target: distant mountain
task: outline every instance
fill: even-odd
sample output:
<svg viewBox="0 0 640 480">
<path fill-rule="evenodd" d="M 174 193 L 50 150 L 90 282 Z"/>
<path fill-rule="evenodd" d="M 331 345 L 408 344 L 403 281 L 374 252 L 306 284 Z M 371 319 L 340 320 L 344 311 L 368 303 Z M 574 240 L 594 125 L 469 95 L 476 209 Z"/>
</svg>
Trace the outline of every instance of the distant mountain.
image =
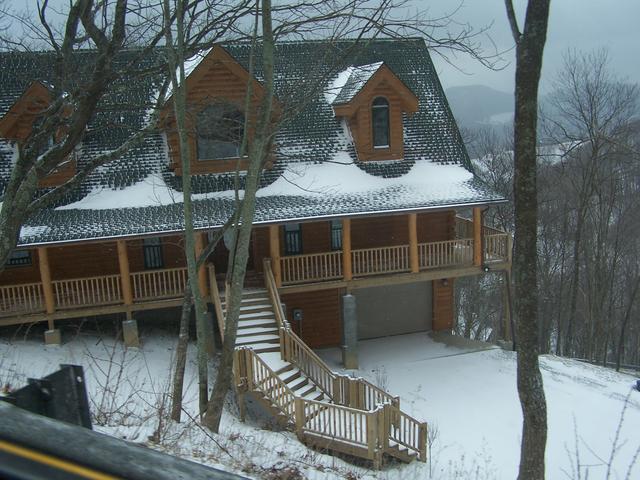
<svg viewBox="0 0 640 480">
<path fill-rule="evenodd" d="M 512 94 L 504 92 L 482 85 L 452 87 L 446 90 L 446 95 L 454 115 L 459 125 L 466 128 L 476 128 L 483 125 L 501 125 L 513 120 L 514 98 Z"/>
</svg>

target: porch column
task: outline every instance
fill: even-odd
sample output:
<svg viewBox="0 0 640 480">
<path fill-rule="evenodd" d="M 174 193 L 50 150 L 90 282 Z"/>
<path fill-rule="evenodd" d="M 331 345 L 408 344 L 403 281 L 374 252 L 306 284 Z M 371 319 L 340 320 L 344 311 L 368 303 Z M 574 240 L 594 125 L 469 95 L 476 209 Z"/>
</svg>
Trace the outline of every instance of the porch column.
<svg viewBox="0 0 640 480">
<path fill-rule="evenodd" d="M 272 269 L 276 285 L 279 289 L 282 285 L 281 274 L 280 249 L 280 229 L 278 225 L 269 225 L 269 239 L 270 255 L 272 262 Z"/>
<path fill-rule="evenodd" d="M 351 219 L 346 218 L 342 220 L 342 249 L 343 253 L 342 257 L 343 267 L 343 277 L 345 281 L 349 281 L 353 278 L 352 271 L 352 261 L 351 238 Z"/>
<path fill-rule="evenodd" d="M 200 291 L 203 299 L 206 299 L 209 295 L 207 281 L 206 266 L 203 262 L 203 264 L 198 271 L 198 282 Z M 195 241 L 195 249 L 196 261 L 204 250 L 206 242 L 206 233 L 200 233 L 196 234 Z"/>
<path fill-rule="evenodd" d="M 139 339 L 137 323 L 132 316 L 131 306 L 133 303 L 133 297 L 127 248 L 125 239 L 116 241 L 117 247 L 121 283 L 123 300 L 126 307 L 126 320 L 122 322 L 124 344 L 128 347 L 135 347 L 139 346 Z"/>
<path fill-rule="evenodd" d="M 410 267 L 412 273 L 418 273 L 419 271 L 418 239 L 417 238 L 417 214 L 413 213 L 408 215 L 409 239 L 409 245 Z"/>
<path fill-rule="evenodd" d="M 482 233 L 482 217 L 481 210 L 478 206 L 473 209 L 473 237 L 474 241 L 473 246 L 473 260 L 474 266 L 481 266 L 483 262 L 483 258 Z"/>
<path fill-rule="evenodd" d="M 347 369 L 354 369 L 358 368 L 358 337 L 357 322 L 356 297 L 349 293 L 342 297 L 343 342 L 342 351 L 343 366 Z"/>
<path fill-rule="evenodd" d="M 60 344 L 61 342 L 60 331 L 55 329 L 53 318 L 49 316 L 55 312 L 55 300 L 51 277 L 48 255 L 48 251 L 46 247 L 38 247 L 38 251 L 39 267 L 44 297 L 45 309 L 47 315 L 48 329 L 45 333 L 45 344 Z"/>
</svg>

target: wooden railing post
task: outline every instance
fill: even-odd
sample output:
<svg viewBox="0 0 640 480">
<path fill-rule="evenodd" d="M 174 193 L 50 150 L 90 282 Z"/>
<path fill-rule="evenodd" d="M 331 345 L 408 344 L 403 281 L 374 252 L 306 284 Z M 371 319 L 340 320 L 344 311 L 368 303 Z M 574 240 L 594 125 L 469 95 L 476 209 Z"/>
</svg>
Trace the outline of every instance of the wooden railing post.
<svg viewBox="0 0 640 480">
<path fill-rule="evenodd" d="M 39 267 L 45 303 L 45 310 L 48 315 L 53 314 L 55 310 L 55 300 L 48 256 L 48 251 L 46 247 L 38 248 Z M 54 325 L 53 321 L 50 317 L 48 320 L 48 326 L 49 330 L 54 330 Z"/>
<path fill-rule="evenodd" d="M 206 299 L 209 295 L 207 283 L 206 267 L 204 262 L 198 271 L 198 283 L 201 295 L 203 299 Z M 204 250 L 206 242 L 206 233 L 196 233 L 195 238 L 195 251 L 196 259 L 198 259 L 201 254 Z"/>
<path fill-rule="evenodd" d="M 117 246 L 118 258 L 119 262 L 120 278 L 122 286 L 122 292 L 124 304 L 127 306 L 133 305 L 133 296 L 127 249 L 125 240 L 117 240 Z"/>
<path fill-rule="evenodd" d="M 483 259 L 482 231 L 482 212 L 480 207 L 473 207 L 473 236 L 474 242 L 473 246 L 474 260 L 474 266 L 481 266 Z"/>
<path fill-rule="evenodd" d="M 380 458 L 378 446 L 378 430 L 379 414 L 384 410 L 380 409 L 371 412 L 367 412 L 366 417 L 367 439 L 368 454 L 369 458 L 373 460 L 373 465 L 376 470 L 380 468 Z"/>
<path fill-rule="evenodd" d="M 420 423 L 418 433 L 419 431 L 418 437 L 419 435 L 418 441 L 419 459 L 422 463 L 427 461 L 427 451 L 426 453 L 427 446 L 427 442 L 428 430 L 427 423 Z"/>
<path fill-rule="evenodd" d="M 269 241 L 270 255 L 272 263 L 272 269 L 276 285 L 279 289 L 282 285 L 281 262 L 280 255 L 280 229 L 278 225 L 269 225 Z"/>
<path fill-rule="evenodd" d="M 353 278 L 352 269 L 351 226 L 351 219 L 347 218 L 342 220 L 342 246 L 343 254 L 342 258 L 343 264 L 343 277 L 345 281 L 349 281 Z"/>
<path fill-rule="evenodd" d="M 409 239 L 409 246 L 410 268 L 412 273 L 418 273 L 419 271 L 418 239 L 417 236 L 417 214 L 413 213 L 408 215 Z"/>
<path fill-rule="evenodd" d="M 295 428 L 297 437 L 300 439 L 303 437 L 303 431 L 305 422 L 304 401 L 301 397 L 295 397 L 294 403 L 295 407 Z"/>
</svg>

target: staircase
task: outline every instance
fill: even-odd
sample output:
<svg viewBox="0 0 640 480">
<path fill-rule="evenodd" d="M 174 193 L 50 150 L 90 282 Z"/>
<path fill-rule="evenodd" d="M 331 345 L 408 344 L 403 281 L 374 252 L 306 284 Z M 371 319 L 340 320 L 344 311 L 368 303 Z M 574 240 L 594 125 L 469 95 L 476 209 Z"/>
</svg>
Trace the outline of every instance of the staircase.
<svg viewBox="0 0 640 480">
<path fill-rule="evenodd" d="M 245 289 L 242 296 L 234 362 L 234 376 L 241 406 L 245 395 L 249 395 L 267 408 L 278 422 L 294 430 L 299 440 L 307 445 L 371 460 L 375 468 L 379 468 L 386 457 L 409 463 L 414 460 L 426 462 L 426 447 L 427 425 L 409 416 L 400 409 L 400 400 L 363 379 L 336 374 L 292 331 L 285 317 L 268 258 L 265 262 L 265 289 Z M 220 299 L 216 284 L 212 282 L 213 298 L 219 318 L 224 318 L 226 304 Z"/>
<path fill-rule="evenodd" d="M 264 289 L 245 289 L 242 296 L 236 343 L 236 349 L 246 348 L 250 349 L 261 358 L 264 363 L 268 365 L 290 390 L 302 398 L 327 401 L 327 397 L 316 384 L 292 363 L 282 360 L 280 344 L 279 328 L 268 291 Z M 226 314 L 226 306 L 223 301 L 222 306 L 223 314 Z"/>
</svg>

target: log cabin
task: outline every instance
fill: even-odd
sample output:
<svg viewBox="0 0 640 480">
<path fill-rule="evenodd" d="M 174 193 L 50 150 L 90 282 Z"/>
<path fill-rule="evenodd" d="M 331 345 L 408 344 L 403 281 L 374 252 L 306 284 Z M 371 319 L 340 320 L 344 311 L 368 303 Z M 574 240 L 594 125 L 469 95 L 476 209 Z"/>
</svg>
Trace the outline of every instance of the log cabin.
<svg viewBox="0 0 640 480">
<path fill-rule="evenodd" d="M 345 366 L 357 366 L 357 340 L 421 331 L 452 331 L 454 319 L 454 279 L 510 267 L 510 236 L 483 223 L 483 211 L 506 200 L 478 181 L 423 39 L 372 40 L 355 49 L 351 42 L 295 41 L 278 43 L 275 50 L 276 132 L 260 181 L 251 243 L 247 288 L 262 284 L 269 275 L 293 331 L 311 348 L 343 346 Z M 251 143 L 256 108 L 263 93 L 260 68 L 249 75 L 250 47 L 244 44 L 218 45 L 191 58 L 187 66 L 187 117 L 190 158 L 181 158 L 169 94 L 157 130 L 119 159 L 97 169 L 56 204 L 34 215 L 23 225 L 17 247 L 0 275 L 0 326 L 47 321 L 46 342 L 60 343 L 59 320 L 119 314 L 129 342 L 137 342 L 135 314 L 145 310 L 173 309 L 181 304 L 186 275 L 184 254 L 181 174 L 183 162 L 190 161 L 199 251 L 230 216 L 235 206 L 234 181 L 243 186 L 247 159 L 239 154 L 244 128 Z M 40 112 L 51 102 L 54 58 L 50 52 L 0 53 L 0 194 L 5 190 L 19 144 L 27 137 Z M 134 81 L 119 81 L 110 94 L 116 106 L 96 115 L 73 159 L 39 181 L 42 192 L 64 182 L 92 155 L 114 148 L 148 120 L 150 103 L 158 95 L 158 78 L 147 77 Z M 227 266 L 229 237 L 224 237 L 201 270 L 200 285 L 214 317 L 221 317 L 220 294 Z M 161 51 L 137 61 L 160 61 Z M 122 57 L 134 57 L 136 51 L 124 51 Z M 252 93 L 245 103 L 248 85 Z"/>
</svg>

